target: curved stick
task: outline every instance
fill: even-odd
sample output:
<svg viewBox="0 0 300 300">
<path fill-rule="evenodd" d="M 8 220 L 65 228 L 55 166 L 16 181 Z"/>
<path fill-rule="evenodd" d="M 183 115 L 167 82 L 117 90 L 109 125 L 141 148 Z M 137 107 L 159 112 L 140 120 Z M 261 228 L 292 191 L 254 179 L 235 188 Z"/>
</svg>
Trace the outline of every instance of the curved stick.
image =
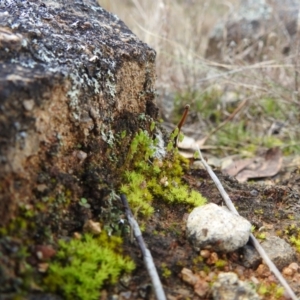
<svg viewBox="0 0 300 300">
<path fill-rule="evenodd" d="M 122 194 L 120 197 L 123 205 L 125 209 L 126 216 L 141 250 L 143 257 L 145 266 L 146 266 L 148 272 L 151 279 L 154 291 L 158 300 L 166 300 L 166 297 L 159 277 L 155 266 L 153 260 L 151 253 L 147 248 L 143 238 L 142 235 L 141 231 L 137 222 L 134 218 L 129 206 L 128 203 L 126 196 Z"/>
</svg>

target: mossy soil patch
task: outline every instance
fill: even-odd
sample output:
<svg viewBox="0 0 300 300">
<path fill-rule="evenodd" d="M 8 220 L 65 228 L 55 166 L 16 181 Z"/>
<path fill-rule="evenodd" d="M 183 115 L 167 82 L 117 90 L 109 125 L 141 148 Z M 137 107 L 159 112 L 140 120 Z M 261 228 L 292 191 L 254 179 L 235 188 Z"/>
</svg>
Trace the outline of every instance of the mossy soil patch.
<svg viewBox="0 0 300 300">
<path fill-rule="evenodd" d="M 156 198 L 153 203 L 155 213 L 146 223 L 143 236 L 152 254 L 168 299 L 211 299 L 210 291 L 204 298 L 199 297 L 193 287 L 183 281 L 181 272 L 183 268 L 188 268 L 212 285 L 219 272 L 230 271 L 237 273 L 240 279 L 247 281 L 258 291 L 262 299 L 286 299 L 282 294 L 282 290 L 274 277 L 266 271 L 262 273 L 260 268 L 251 269 L 243 266 L 243 257 L 242 250 L 227 254 L 214 252 L 212 248 L 208 257 L 203 257 L 193 250 L 186 238 L 185 231 L 186 218 L 191 208 L 181 204 L 168 205 Z M 242 216 L 246 218 L 255 226 L 254 233 L 261 240 L 270 235 L 277 235 L 284 239 L 292 245 L 291 236 L 299 236 L 298 228 L 300 228 L 299 193 L 291 188 L 284 186 L 267 186 L 260 183 L 240 184 L 235 180 L 218 172 L 216 173 Z M 122 278 L 117 285 L 106 290 L 103 295 L 110 296 L 121 295 L 122 299 L 155 299 L 151 286 L 151 282 L 143 262 L 137 243 L 132 241 L 127 237 L 124 244 L 125 250 L 134 260 L 136 264 L 136 268 L 126 282 Z M 222 200 L 217 189 L 212 181 L 204 170 L 194 170 L 187 173 L 184 177 L 185 181 L 212 202 L 222 205 Z M 285 277 L 297 295 L 300 296 L 300 284 L 291 277 Z M 296 263 L 300 264 L 300 256 L 298 251 Z M 258 279 L 254 283 L 253 278 Z"/>
<path fill-rule="evenodd" d="M 82 175 L 82 192 L 77 192 L 80 200 L 75 200 L 69 185 L 58 184 L 55 178 L 49 181 L 58 192 L 52 195 L 44 196 L 34 204 L 21 206 L 19 215 L 7 228 L 1 228 L 0 235 L 0 299 L 77 299 L 116 299 L 154 299 L 150 278 L 144 265 L 140 250 L 130 231 L 121 203 L 115 195 L 121 191 L 127 194 L 130 206 L 142 229 L 145 240 L 152 254 L 165 290 L 169 299 L 199 299 L 200 290 L 189 284 L 182 274 L 183 270 L 189 270 L 208 288 L 202 298 L 207 299 L 211 298 L 211 285 L 216 279 L 219 272 L 232 271 L 238 274 L 241 280 L 248 280 L 254 288 L 266 299 L 283 299 L 282 290 L 270 273 L 244 267 L 242 251 L 228 254 L 216 253 L 213 248 L 204 255 L 194 251 L 186 238 L 185 227 L 187 217 L 192 208 L 205 203 L 203 196 L 209 201 L 222 205 L 222 198 L 206 171 L 199 169 L 192 169 L 188 161 L 180 156 L 174 147 L 172 135 L 163 162 L 155 156 L 158 151 L 160 143 L 154 122 L 149 122 L 149 131 L 140 130 L 129 146 L 129 138 L 123 130 L 118 136 L 121 140 L 114 142 L 119 146 L 126 141 L 128 151 L 123 153 L 123 172 L 116 166 L 109 175 L 104 168 L 94 167 L 87 159 L 87 167 Z M 264 240 L 268 235 L 276 235 L 282 238 L 300 250 L 300 223 L 299 190 L 296 188 L 300 173 L 296 170 L 288 177 L 283 175 L 277 179 L 277 185 L 268 186 L 260 183 L 240 184 L 235 180 L 216 171 L 217 175 L 240 213 L 253 224 L 254 235 Z M 300 294 L 300 287 L 294 277 L 289 277 L 289 281 L 296 293 Z M 84 233 L 86 222 L 95 227 L 89 234 L 95 234 L 93 238 Z M 118 181 L 120 188 L 112 188 L 107 182 Z M 97 226 L 102 228 L 102 234 L 97 237 Z M 113 148 L 108 148 L 114 155 Z M 296 262 L 300 263 L 299 254 Z M 71 177 L 67 176 L 64 181 Z"/>
<path fill-rule="evenodd" d="M 182 277 L 182 269 L 186 268 L 199 275 L 210 287 L 220 272 L 229 271 L 237 273 L 240 279 L 249 281 L 264 299 L 285 299 L 275 278 L 267 271 L 262 273 L 259 269 L 250 269 L 243 266 L 242 260 L 243 256 L 241 251 L 227 254 L 210 251 L 206 258 L 193 250 L 186 238 L 185 227 L 187 216 L 191 210 L 190 206 L 176 203 L 171 204 L 155 198 L 152 203 L 154 214 L 145 221 L 139 220 L 145 227 L 143 234 L 146 243 L 152 254 L 168 299 L 211 299 L 210 288 L 204 298 L 199 297 L 194 287 L 185 282 Z M 247 218 L 255 227 L 254 234 L 262 238 L 269 235 L 277 235 L 296 246 L 291 239 L 293 237 L 299 240 L 300 211 L 299 204 L 300 194 L 294 187 L 297 182 L 298 172 L 294 172 L 288 183 L 285 179 L 284 185 L 268 186 L 260 183 L 240 184 L 235 180 L 216 171 L 216 173 L 241 215 Z M 123 230 L 121 234 L 123 238 L 123 254 L 129 256 L 134 262 L 136 266 L 132 274 L 123 274 L 117 282 L 102 287 L 101 299 L 130 299 L 155 299 L 150 280 L 138 246 L 128 230 Z M 29 255 L 23 250 L 21 239 L 16 238 L 0 244 L 2 252 L 15 251 L 5 263 L 19 270 L 20 278 L 15 278 L 15 284 L 21 286 L 20 279 L 28 281 L 21 284 L 32 292 L 19 299 L 65 299 L 62 295 L 45 293 L 37 286 L 33 285 L 32 275 L 34 269 L 40 267 L 35 256 L 31 253 Z M 221 196 L 206 171 L 200 169 L 187 171 L 183 177 L 186 184 L 198 191 L 210 201 L 222 205 Z M 300 287 L 299 282 L 291 277 L 285 277 L 298 296 L 300 295 Z M 82 210 L 90 210 L 90 208 L 83 207 L 73 211 L 75 220 L 82 218 Z M 0 299 L 15 299 L 13 295 L 1 294 Z M 122 205 L 115 203 L 118 210 L 122 213 Z M 300 256 L 298 251 L 296 263 L 300 264 Z M 253 283 L 253 278 L 257 279 Z"/>
</svg>

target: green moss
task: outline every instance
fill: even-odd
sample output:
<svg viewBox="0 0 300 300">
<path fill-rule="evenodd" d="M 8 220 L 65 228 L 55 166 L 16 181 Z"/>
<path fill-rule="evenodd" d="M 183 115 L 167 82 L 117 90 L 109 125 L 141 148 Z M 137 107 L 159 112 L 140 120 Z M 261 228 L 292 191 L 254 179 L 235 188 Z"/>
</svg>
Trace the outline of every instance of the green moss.
<svg viewBox="0 0 300 300">
<path fill-rule="evenodd" d="M 297 237 L 293 236 L 290 238 L 290 242 L 296 247 L 297 252 L 300 252 L 300 235 Z"/>
<path fill-rule="evenodd" d="M 171 270 L 169 269 L 165 263 L 162 263 L 161 265 L 162 277 L 165 278 L 169 278 L 172 274 Z"/>
<path fill-rule="evenodd" d="M 257 239 L 264 240 L 266 239 L 266 233 L 264 232 L 259 232 L 261 233 L 257 233 L 256 236 Z"/>
<path fill-rule="evenodd" d="M 192 259 L 194 265 L 196 265 L 200 263 L 203 263 L 204 260 L 202 256 L 199 255 L 194 258 L 193 257 L 193 261 Z"/>
<path fill-rule="evenodd" d="M 283 287 L 279 286 L 277 286 L 275 290 L 275 298 L 277 299 L 281 299 L 279 298 L 283 297 L 285 291 Z"/>
<path fill-rule="evenodd" d="M 284 233 L 288 236 L 289 240 L 295 247 L 298 253 L 299 252 L 300 254 L 300 228 L 295 225 L 297 224 L 291 224 L 285 228 Z"/>
<path fill-rule="evenodd" d="M 218 259 L 215 264 L 216 267 L 220 269 L 222 269 L 227 265 L 227 261 L 220 259 Z"/>
<path fill-rule="evenodd" d="M 152 195 L 149 190 L 147 186 L 146 179 L 144 175 L 140 173 L 132 171 L 133 172 L 125 171 L 125 179 L 128 184 L 122 185 L 120 190 L 122 194 L 126 194 L 131 207 L 133 211 L 135 216 L 139 212 L 146 216 L 151 215 L 154 211 L 151 205 L 152 199 Z"/>
<path fill-rule="evenodd" d="M 120 252 L 121 239 L 117 237 L 109 237 L 104 231 L 100 236 L 94 237 L 88 234 L 84 235 L 81 239 L 73 239 L 69 242 L 63 241 L 59 241 L 59 250 L 54 261 L 50 264 L 48 273 L 44 281 L 46 289 L 51 292 L 61 292 L 66 299 L 86 299 L 88 300 L 99 299 L 101 287 L 107 283 L 115 283 L 122 272 L 131 272 L 135 267 L 133 262 L 127 258 L 123 257 Z"/>
<path fill-rule="evenodd" d="M 154 197 L 165 201 L 169 203 L 182 203 L 187 204 L 193 207 L 202 205 L 206 203 L 206 199 L 198 192 L 189 189 L 189 187 L 182 182 L 182 177 L 189 165 L 189 161 L 182 157 L 174 147 L 172 143 L 175 137 L 171 135 L 169 145 L 172 145 L 163 160 L 155 159 L 155 154 L 157 141 L 151 138 L 147 131 L 140 131 L 133 139 L 131 144 L 125 165 L 125 169 L 123 177 L 124 179 L 119 192 L 127 195 L 128 201 L 135 216 L 139 213 L 145 216 L 149 216 L 153 213 L 152 200 Z"/>
<path fill-rule="evenodd" d="M 275 297 L 275 299 L 279 299 L 283 296 L 284 292 L 284 288 L 280 286 L 275 283 L 271 283 L 269 284 L 265 283 L 261 283 L 258 287 L 257 292 L 264 297 L 272 298 Z"/>
</svg>

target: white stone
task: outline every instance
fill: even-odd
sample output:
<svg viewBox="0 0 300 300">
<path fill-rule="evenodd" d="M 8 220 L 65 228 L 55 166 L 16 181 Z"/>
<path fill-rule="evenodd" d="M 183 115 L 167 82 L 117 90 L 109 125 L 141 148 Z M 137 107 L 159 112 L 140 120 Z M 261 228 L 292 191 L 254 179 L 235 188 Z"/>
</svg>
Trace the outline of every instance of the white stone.
<svg viewBox="0 0 300 300">
<path fill-rule="evenodd" d="M 212 294 L 214 300 L 229 299 L 239 299 L 256 300 L 260 300 L 259 295 L 255 291 L 255 290 L 249 283 L 241 281 L 235 273 L 229 272 L 227 273 L 220 273 L 217 279 L 214 283 L 212 287 Z"/>
<path fill-rule="evenodd" d="M 215 251 L 231 252 L 245 245 L 248 241 L 251 230 L 251 225 L 249 221 L 240 216 L 234 214 L 224 208 L 212 203 L 195 208 L 190 214 L 187 221 L 187 237 L 197 251 L 201 249 L 212 249 Z"/>
</svg>

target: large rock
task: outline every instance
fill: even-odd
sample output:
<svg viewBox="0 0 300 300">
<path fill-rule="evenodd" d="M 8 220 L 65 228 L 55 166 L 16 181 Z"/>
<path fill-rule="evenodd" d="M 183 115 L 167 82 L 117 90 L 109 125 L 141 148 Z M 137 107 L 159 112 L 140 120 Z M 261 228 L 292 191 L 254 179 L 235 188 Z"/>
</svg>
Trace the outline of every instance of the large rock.
<svg viewBox="0 0 300 300">
<path fill-rule="evenodd" d="M 218 22 L 211 32 L 206 52 L 206 57 L 210 59 L 230 62 L 234 59 L 243 60 L 258 61 L 271 58 L 272 53 L 276 53 L 282 51 L 285 55 L 290 51 L 291 47 L 297 44 L 292 42 L 296 39 L 298 24 L 298 16 L 300 4 L 300 0 L 240 0 L 239 5 L 234 8 L 225 21 Z"/>
<path fill-rule="evenodd" d="M 79 198 L 84 188 L 80 182 L 89 177 L 93 184 L 93 191 L 97 191 L 99 183 L 102 179 L 109 183 L 113 182 L 113 175 L 109 162 L 113 160 L 117 163 L 123 156 L 111 150 L 117 134 L 126 130 L 128 135 L 133 134 L 139 127 L 138 116 L 143 116 L 144 123 L 157 116 L 157 109 L 154 102 L 155 52 L 135 36 L 118 17 L 107 12 L 98 5 L 95 0 L 34 0 L 29 1 L 9 0 L 1 0 L 0 5 L 0 173 L 0 225 L 6 224 L 15 214 L 20 204 L 36 203 L 43 196 L 53 194 L 55 189 L 59 192 L 67 189 L 74 199 Z M 126 142 L 120 149 L 120 153 L 126 153 Z"/>
</svg>

